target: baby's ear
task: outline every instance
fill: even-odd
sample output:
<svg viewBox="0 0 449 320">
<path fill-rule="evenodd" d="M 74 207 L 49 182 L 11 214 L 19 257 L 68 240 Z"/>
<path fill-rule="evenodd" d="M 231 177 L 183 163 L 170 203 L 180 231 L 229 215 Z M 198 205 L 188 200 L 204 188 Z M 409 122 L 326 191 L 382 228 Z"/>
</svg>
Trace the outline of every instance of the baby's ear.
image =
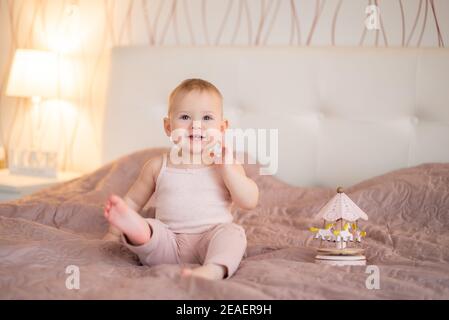
<svg viewBox="0 0 449 320">
<path fill-rule="evenodd" d="M 227 119 L 223 119 L 221 126 L 221 131 L 223 131 L 227 129 L 228 129 L 229 125 L 229 121 Z"/>
<path fill-rule="evenodd" d="M 170 136 L 171 135 L 171 131 L 170 120 L 168 117 L 164 117 L 163 121 L 164 127 L 165 132 L 167 136 Z"/>
</svg>

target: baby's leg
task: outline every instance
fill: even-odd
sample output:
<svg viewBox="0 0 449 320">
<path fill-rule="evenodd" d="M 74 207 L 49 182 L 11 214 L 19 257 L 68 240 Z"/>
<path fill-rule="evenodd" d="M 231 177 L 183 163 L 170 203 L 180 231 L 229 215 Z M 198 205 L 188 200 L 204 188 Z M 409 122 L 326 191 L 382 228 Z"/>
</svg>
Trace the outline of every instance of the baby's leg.
<svg viewBox="0 0 449 320">
<path fill-rule="evenodd" d="M 198 276 L 209 279 L 219 279 L 228 278 L 234 274 L 238 267 L 246 249 L 247 243 L 244 228 L 234 223 L 228 223 L 219 225 L 208 232 L 201 240 L 198 244 L 200 253 L 203 258 L 204 265 L 200 267 L 192 269 L 182 269 L 182 275 L 189 275 Z"/>
<path fill-rule="evenodd" d="M 190 269 L 192 268 L 183 268 L 181 272 L 182 277 L 183 276 L 196 276 L 204 278 L 211 280 L 219 280 L 224 278 L 227 271 L 227 270 L 225 266 L 211 263 L 196 268 Z"/>
<path fill-rule="evenodd" d="M 151 230 L 147 222 L 137 213 L 127 206 L 127 205 L 119 196 L 111 195 L 109 198 L 104 210 L 104 214 L 107 220 L 114 226 L 126 235 L 131 244 L 136 245 L 141 245 L 147 243 L 151 237 Z"/>
</svg>

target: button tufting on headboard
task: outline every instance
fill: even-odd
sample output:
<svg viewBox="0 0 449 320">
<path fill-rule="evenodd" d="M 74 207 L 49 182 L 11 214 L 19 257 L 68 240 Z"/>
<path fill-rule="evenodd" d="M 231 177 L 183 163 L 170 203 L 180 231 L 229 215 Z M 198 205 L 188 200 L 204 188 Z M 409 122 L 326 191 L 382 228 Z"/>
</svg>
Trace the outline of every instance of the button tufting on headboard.
<svg viewBox="0 0 449 320">
<path fill-rule="evenodd" d="M 324 112 L 320 111 L 316 113 L 316 116 L 317 120 L 321 121 L 324 120 L 325 116 Z"/>
<path fill-rule="evenodd" d="M 419 118 L 416 116 L 412 116 L 411 119 L 412 124 L 417 125 L 419 124 Z"/>
</svg>

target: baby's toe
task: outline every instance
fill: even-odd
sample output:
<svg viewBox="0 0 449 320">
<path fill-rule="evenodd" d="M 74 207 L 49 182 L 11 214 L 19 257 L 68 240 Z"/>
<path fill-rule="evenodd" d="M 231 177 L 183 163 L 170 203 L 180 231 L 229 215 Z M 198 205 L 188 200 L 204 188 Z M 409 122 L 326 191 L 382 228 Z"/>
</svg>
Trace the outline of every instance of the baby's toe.
<svg viewBox="0 0 449 320">
<path fill-rule="evenodd" d="M 183 268 L 181 271 L 181 276 L 188 276 L 192 275 L 192 269 L 188 268 Z"/>
<path fill-rule="evenodd" d="M 111 205 L 116 205 L 121 203 L 122 201 L 122 200 L 119 196 L 112 194 L 109 198 L 109 202 L 110 200 Z"/>
</svg>

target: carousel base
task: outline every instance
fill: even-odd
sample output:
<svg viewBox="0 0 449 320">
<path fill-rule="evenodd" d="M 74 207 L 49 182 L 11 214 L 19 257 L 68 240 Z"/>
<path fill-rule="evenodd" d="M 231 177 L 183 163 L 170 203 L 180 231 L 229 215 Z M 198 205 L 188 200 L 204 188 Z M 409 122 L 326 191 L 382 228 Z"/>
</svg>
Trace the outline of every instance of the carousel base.
<svg viewBox="0 0 449 320">
<path fill-rule="evenodd" d="M 337 266 L 365 266 L 366 264 L 366 257 L 363 255 L 339 255 L 341 256 L 333 255 L 317 255 L 315 258 L 315 263 L 319 264 L 323 264 Z"/>
<path fill-rule="evenodd" d="M 362 266 L 366 265 L 366 258 L 363 254 L 365 250 L 358 248 L 347 248 L 343 249 L 327 248 L 321 248 L 317 250 L 317 255 L 315 258 L 315 263 L 320 264 L 332 265 L 337 266 Z"/>
</svg>

